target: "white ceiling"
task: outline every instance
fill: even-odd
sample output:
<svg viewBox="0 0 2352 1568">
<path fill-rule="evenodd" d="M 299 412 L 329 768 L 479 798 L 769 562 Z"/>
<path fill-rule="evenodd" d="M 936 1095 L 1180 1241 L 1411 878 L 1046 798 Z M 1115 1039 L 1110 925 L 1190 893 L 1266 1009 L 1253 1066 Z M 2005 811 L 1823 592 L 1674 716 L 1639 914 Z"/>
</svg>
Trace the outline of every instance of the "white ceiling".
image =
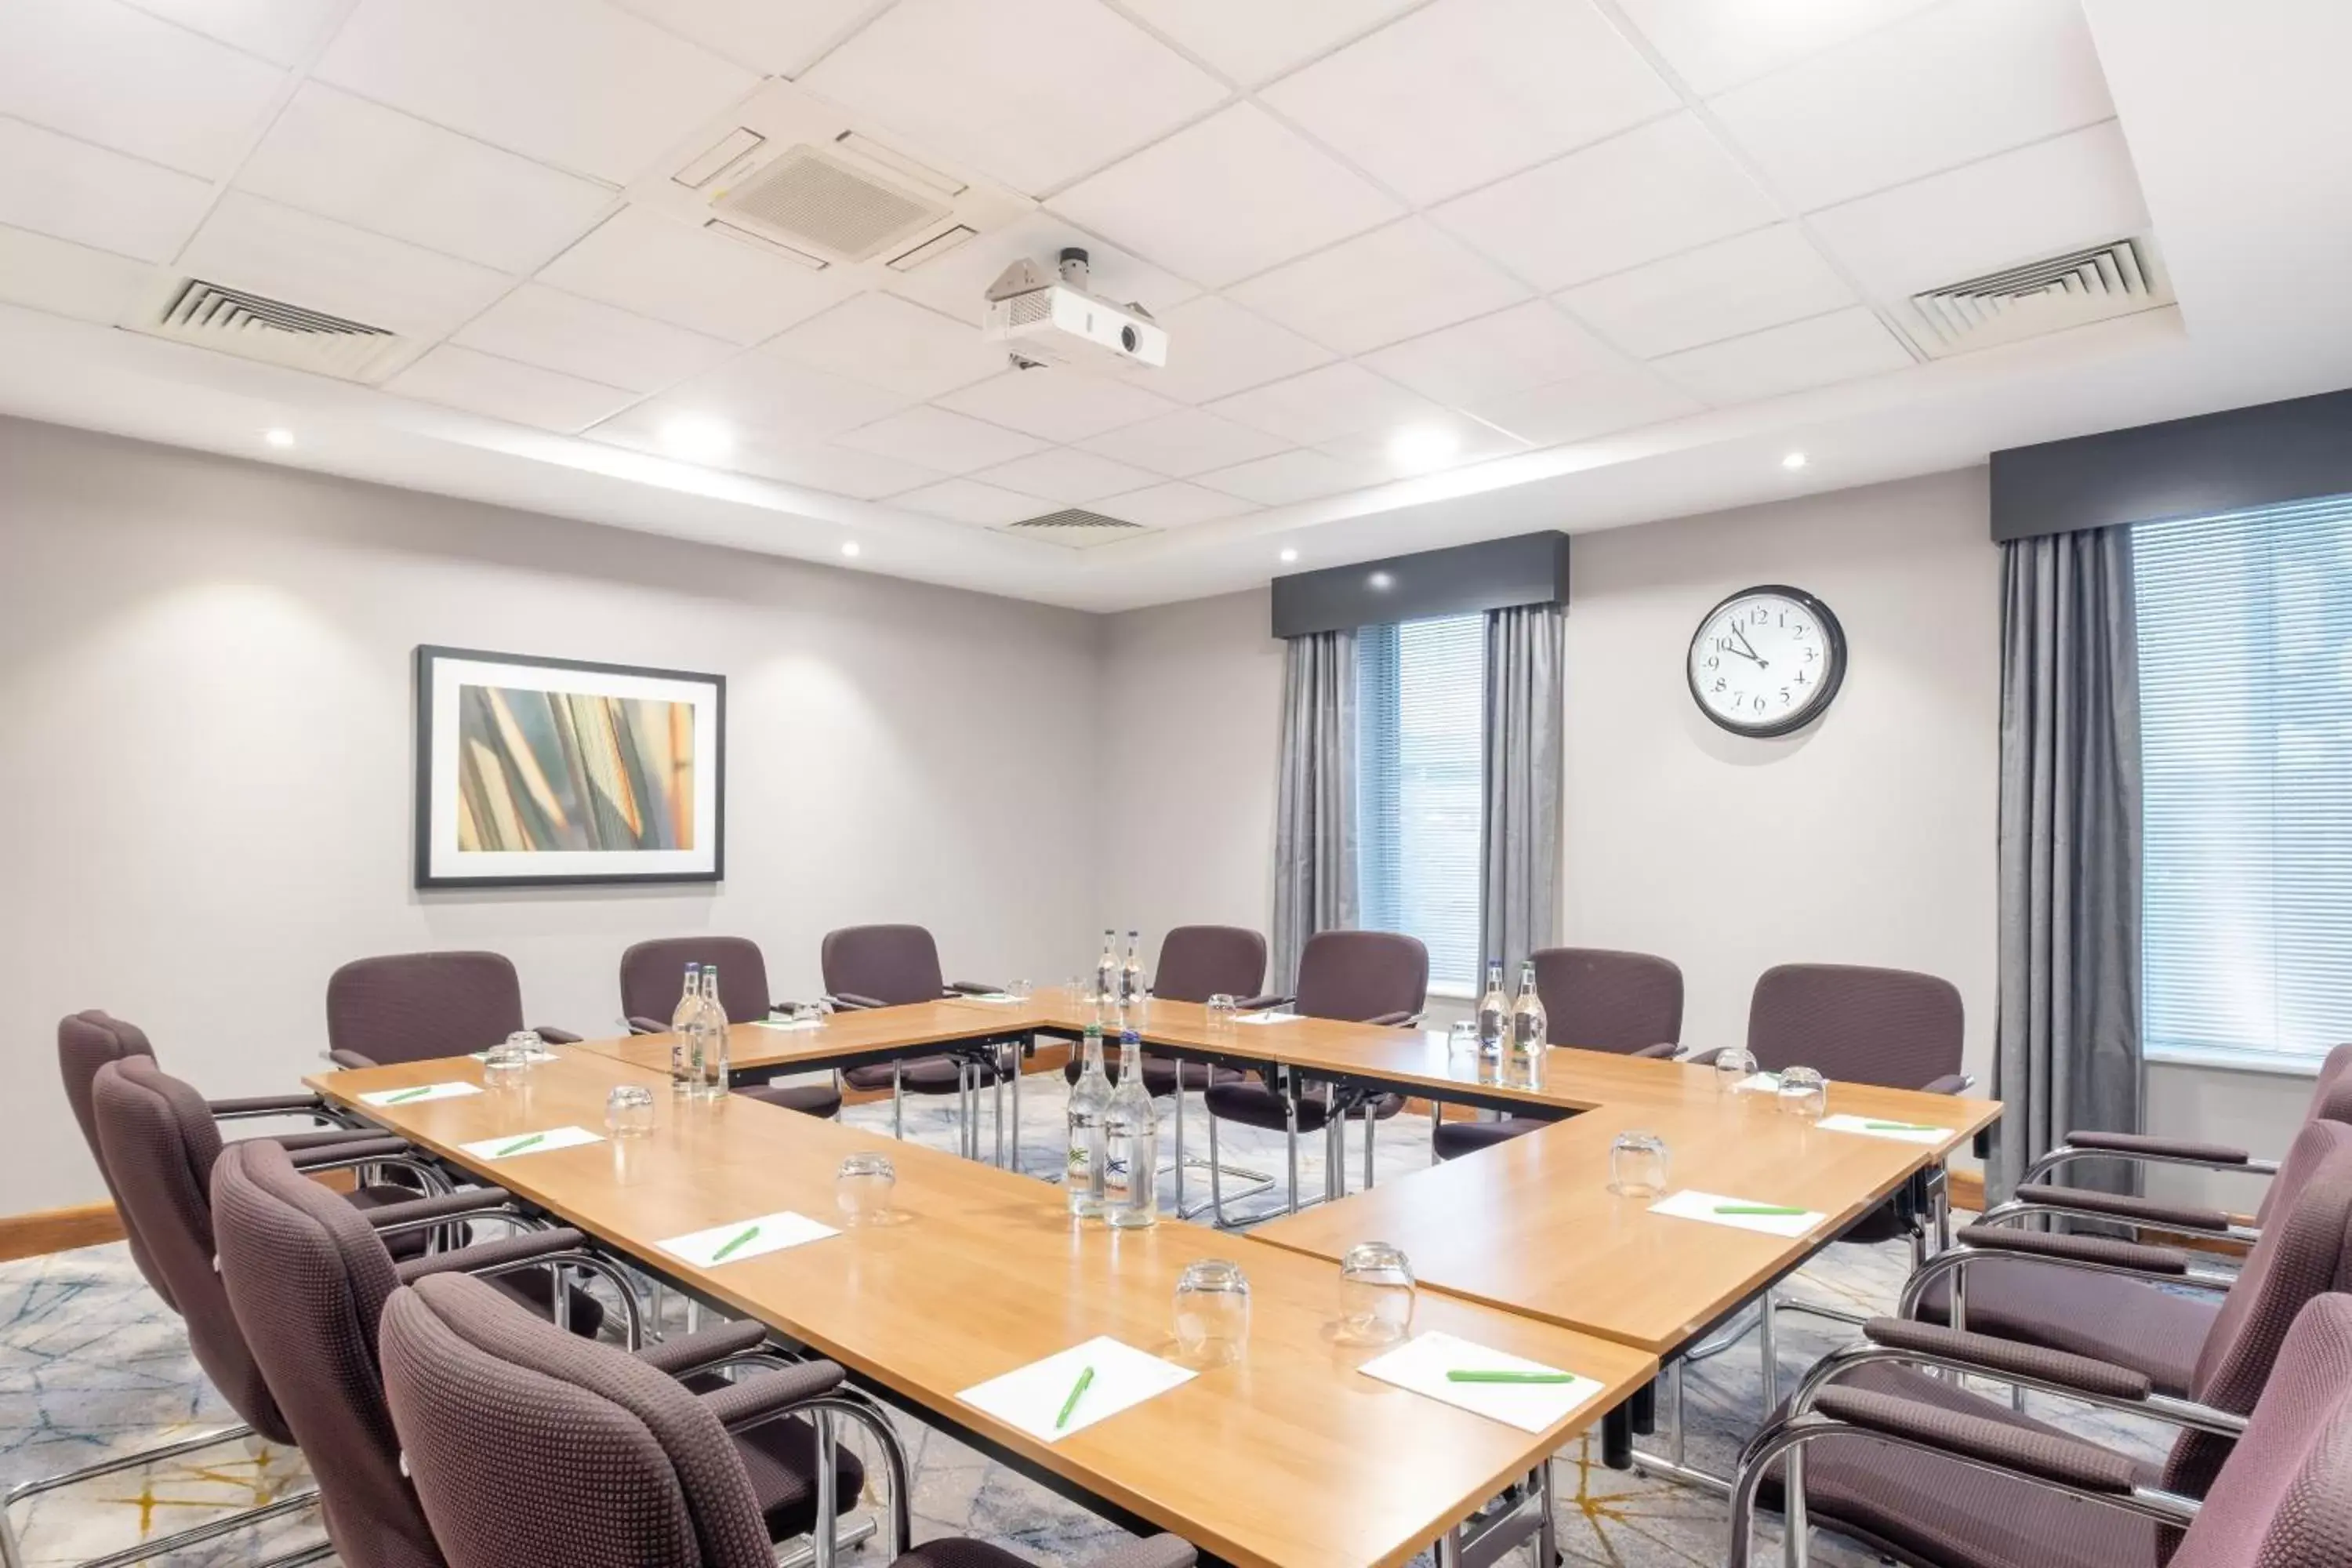
<svg viewBox="0 0 2352 1568">
<path fill-rule="evenodd" d="M 2352 377 L 2352 310 L 2335 284 L 2352 208 L 2352 110 L 2328 77 L 2352 21 L 2329 0 L 13 0 L 0 10 L 0 410 L 771 552 L 922 578 L 1096 608 L 1155 602 L 1264 581 L 1286 549 L 1315 565 L 1531 527 L 1598 528 L 1980 460 L 1989 448 L 2336 385 Z M 1014 192 L 1025 215 L 912 273 L 813 272 L 633 200 L 775 76 L 840 106 L 903 153 Z M 1903 302 L 1922 289 L 2122 235 L 2151 237 L 2180 303 L 1997 349 L 1931 360 Z M 983 288 L 1006 261 L 1088 247 L 1099 290 L 1147 305 L 1171 333 L 1165 371 L 1117 376 L 1012 371 L 977 332 Z M 316 377 L 124 331 L 191 274 L 394 329 L 412 342 L 381 386 Z M 992 531 L 1071 504 L 1146 525 L 1153 533 L 1080 552 Z"/>
</svg>

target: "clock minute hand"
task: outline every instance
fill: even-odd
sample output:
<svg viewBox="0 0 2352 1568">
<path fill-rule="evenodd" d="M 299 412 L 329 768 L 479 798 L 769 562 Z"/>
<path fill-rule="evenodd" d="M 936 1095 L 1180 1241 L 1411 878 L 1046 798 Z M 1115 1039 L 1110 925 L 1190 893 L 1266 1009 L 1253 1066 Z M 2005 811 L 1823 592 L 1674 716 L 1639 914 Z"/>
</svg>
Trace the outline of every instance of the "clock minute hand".
<svg viewBox="0 0 2352 1568">
<path fill-rule="evenodd" d="M 1744 631 L 1735 626 L 1733 630 L 1734 635 L 1738 637 L 1745 650 L 1743 657 L 1747 657 L 1759 664 L 1759 668 L 1769 668 L 1769 663 L 1755 653 L 1749 641 L 1746 637 Z"/>
</svg>

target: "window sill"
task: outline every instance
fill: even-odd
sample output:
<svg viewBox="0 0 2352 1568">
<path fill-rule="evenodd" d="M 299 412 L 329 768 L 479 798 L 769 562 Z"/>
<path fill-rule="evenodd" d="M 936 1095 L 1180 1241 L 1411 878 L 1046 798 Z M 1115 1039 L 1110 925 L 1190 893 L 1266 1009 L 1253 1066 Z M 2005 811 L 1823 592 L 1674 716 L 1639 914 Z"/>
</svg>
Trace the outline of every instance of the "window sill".
<svg viewBox="0 0 2352 1568">
<path fill-rule="evenodd" d="M 1478 994 L 1475 984 L 1466 982 L 1460 983 L 1432 981 L 1426 987 L 1426 994 L 1429 998 L 1459 1001 L 1475 1001 Z"/>
<path fill-rule="evenodd" d="M 2143 1050 L 2147 1061 L 2154 1066 L 2194 1068 L 2284 1077 L 2315 1078 L 2325 1058 L 2286 1053 L 2217 1049 L 2201 1047 L 2149 1046 Z"/>
</svg>

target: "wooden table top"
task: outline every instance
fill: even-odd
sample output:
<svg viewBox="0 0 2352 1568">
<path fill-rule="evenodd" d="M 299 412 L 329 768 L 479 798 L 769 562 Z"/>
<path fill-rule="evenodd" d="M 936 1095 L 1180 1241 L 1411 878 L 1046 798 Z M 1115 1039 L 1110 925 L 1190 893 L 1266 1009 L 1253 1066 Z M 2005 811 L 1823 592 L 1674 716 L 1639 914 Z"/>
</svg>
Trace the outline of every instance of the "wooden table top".
<svg viewBox="0 0 2352 1568">
<path fill-rule="evenodd" d="M 1665 1354 L 1753 1294 L 2000 1112 L 1996 1103 L 1832 1083 L 1827 1110 L 1952 1127 L 1954 1135 L 1935 1146 L 1832 1131 L 1780 1110 L 1770 1094 L 1727 1093 L 1713 1087 L 1711 1069 L 1627 1061 L 1667 1076 L 1654 1094 L 1599 1106 L 1538 1131 L 1254 1229 L 1253 1237 L 1329 1259 L 1360 1241 L 1385 1241 L 1404 1249 L 1422 1282 L 1481 1301 Z M 1670 1191 L 1692 1188 L 1743 1201 L 1799 1205 L 1828 1216 L 1811 1235 L 1797 1240 L 1649 1213 L 1650 1199 L 1623 1199 L 1608 1191 L 1610 1144 L 1620 1131 L 1655 1131 L 1668 1143 Z"/>
<path fill-rule="evenodd" d="M 1140 1234 L 1070 1222 L 1059 1189 L 951 1155 L 747 1100 L 679 1101 L 659 1088 L 652 1134 L 484 1163 L 457 1152 L 463 1142 L 574 1123 L 601 1132 L 605 1094 L 618 1082 L 646 1083 L 644 1069 L 610 1054 L 568 1050 L 510 1089 L 396 1107 L 362 1106 L 359 1093 L 481 1076 L 467 1058 L 315 1076 L 309 1084 L 627 1253 L 647 1258 L 698 1292 L 764 1322 L 1049 1471 L 1235 1563 L 1298 1568 L 1399 1563 L 1655 1374 L 1654 1358 L 1635 1349 L 1433 1290 L 1422 1292 L 1416 1323 L 1594 1377 L 1606 1392 L 1549 1432 L 1528 1434 L 1356 1373 L 1370 1352 L 1332 1344 L 1324 1327 L 1336 1308 L 1337 1269 L 1303 1252 L 1171 1221 Z M 1247 1357 L 1049 1446 L 959 1402 L 956 1392 L 1102 1333 L 1169 1355 L 1173 1281 L 1186 1262 L 1210 1256 L 1240 1262 L 1251 1282 L 1254 1318 Z M 846 1153 L 880 1151 L 893 1158 L 905 1221 L 703 1270 L 656 1250 L 658 1240 L 782 1209 L 833 1223 L 835 1172 Z"/>
</svg>

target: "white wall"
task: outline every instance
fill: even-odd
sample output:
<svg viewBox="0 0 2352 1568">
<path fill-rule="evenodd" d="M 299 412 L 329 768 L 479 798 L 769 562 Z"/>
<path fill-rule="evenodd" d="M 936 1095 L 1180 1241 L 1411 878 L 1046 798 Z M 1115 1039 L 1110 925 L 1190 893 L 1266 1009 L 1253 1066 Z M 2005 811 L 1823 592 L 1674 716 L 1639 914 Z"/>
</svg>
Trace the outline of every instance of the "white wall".
<svg viewBox="0 0 2352 1568">
<path fill-rule="evenodd" d="M 0 1215 L 90 1200 L 101 1194 L 56 1083 L 54 1021 L 67 1010 L 100 1005 L 147 1026 L 165 1064 L 215 1095 L 280 1090 L 317 1063 L 326 976 L 352 956 L 437 947 L 494 947 L 516 961 L 531 1019 L 595 1032 L 617 1013 L 616 957 L 632 940 L 706 930 L 757 938 L 780 996 L 813 995 L 821 932 L 848 921 L 905 918 L 931 925 L 956 974 L 1041 976 L 1087 952 L 1098 774 L 1090 759 L 1099 622 L 1089 616 L 20 423 L 0 421 L 0 796 L 11 831 L 0 900 L 0 1026 L 10 1085 L 0 1162 Z M 412 649 L 421 641 L 722 672 L 729 678 L 728 880 L 718 887 L 420 894 L 410 888 Z"/>
</svg>

